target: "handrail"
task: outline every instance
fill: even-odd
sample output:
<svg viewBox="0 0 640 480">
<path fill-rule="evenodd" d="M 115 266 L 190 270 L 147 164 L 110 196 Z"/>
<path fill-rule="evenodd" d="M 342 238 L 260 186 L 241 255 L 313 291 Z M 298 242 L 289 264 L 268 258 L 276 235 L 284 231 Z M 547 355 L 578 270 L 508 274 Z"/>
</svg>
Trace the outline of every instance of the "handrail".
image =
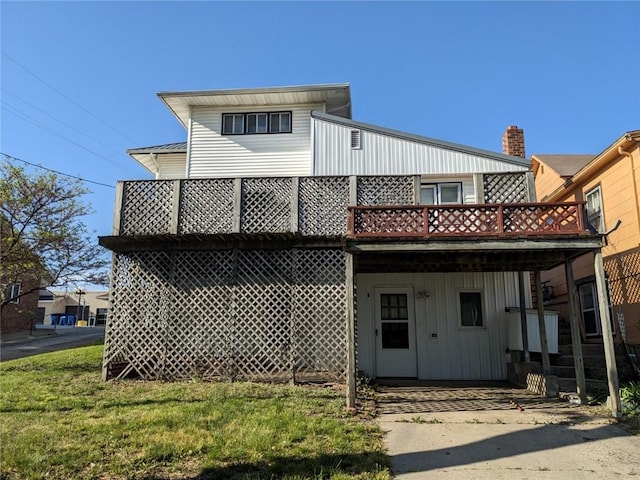
<svg viewBox="0 0 640 480">
<path fill-rule="evenodd" d="M 584 233 L 585 227 L 583 211 L 585 202 L 569 202 L 563 203 L 474 204 L 425 206 L 427 205 L 349 206 L 347 235 L 354 237 L 403 237 L 461 236 L 512 235 L 551 235 Z"/>
</svg>

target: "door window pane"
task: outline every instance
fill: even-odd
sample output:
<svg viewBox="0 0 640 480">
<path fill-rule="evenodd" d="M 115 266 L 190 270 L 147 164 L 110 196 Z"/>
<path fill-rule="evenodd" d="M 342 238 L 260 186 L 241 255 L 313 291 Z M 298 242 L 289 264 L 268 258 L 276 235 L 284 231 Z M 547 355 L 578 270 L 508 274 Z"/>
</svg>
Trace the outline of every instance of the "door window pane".
<svg viewBox="0 0 640 480">
<path fill-rule="evenodd" d="M 383 322 L 381 327 L 382 329 L 382 348 L 397 349 L 409 349 L 409 333 L 408 322 Z"/>
</svg>

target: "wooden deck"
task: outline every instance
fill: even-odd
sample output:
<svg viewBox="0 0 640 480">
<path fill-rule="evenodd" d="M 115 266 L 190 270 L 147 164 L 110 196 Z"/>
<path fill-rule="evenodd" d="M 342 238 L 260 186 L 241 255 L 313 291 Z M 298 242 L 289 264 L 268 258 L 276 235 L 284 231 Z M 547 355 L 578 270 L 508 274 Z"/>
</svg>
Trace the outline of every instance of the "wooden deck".
<svg viewBox="0 0 640 480">
<path fill-rule="evenodd" d="M 565 203 L 476 204 L 470 205 L 426 206 L 415 205 L 395 206 L 349 206 L 347 237 L 355 238 L 438 237 L 519 236 L 560 235 L 574 235 L 586 232 L 583 216 L 584 202 Z"/>
</svg>

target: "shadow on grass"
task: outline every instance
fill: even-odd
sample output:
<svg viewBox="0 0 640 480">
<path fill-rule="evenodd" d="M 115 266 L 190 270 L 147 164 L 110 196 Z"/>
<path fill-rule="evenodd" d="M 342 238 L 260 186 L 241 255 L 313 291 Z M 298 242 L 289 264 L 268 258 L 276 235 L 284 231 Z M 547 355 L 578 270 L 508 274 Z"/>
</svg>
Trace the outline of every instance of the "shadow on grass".
<svg viewBox="0 0 640 480">
<path fill-rule="evenodd" d="M 226 466 L 205 468 L 200 474 L 189 478 L 189 480 L 203 480 L 226 479 L 232 480 L 265 479 L 277 479 L 285 477 L 327 479 L 336 474 L 350 474 L 354 475 L 366 473 L 373 474 L 388 470 L 389 460 L 383 453 L 370 452 L 357 454 L 341 454 L 322 455 L 317 457 L 287 456 L 277 456 L 263 462 L 248 462 L 234 463 Z M 158 479 L 163 477 L 148 477 L 148 480 Z"/>
</svg>

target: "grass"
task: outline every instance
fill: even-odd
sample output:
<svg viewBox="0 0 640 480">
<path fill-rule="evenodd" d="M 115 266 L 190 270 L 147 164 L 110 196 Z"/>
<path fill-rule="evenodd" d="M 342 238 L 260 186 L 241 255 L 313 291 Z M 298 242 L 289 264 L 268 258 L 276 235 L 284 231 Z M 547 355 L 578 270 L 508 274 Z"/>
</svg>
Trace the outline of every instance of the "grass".
<svg viewBox="0 0 640 480">
<path fill-rule="evenodd" d="M 5 479 L 263 479 L 389 479 L 388 459 L 384 453 L 381 430 L 376 423 L 344 409 L 344 391 L 338 388 L 306 387 L 243 383 L 167 382 L 122 381 L 105 383 L 101 381 L 102 346 L 91 346 L 0 363 L 0 478 Z"/>
</svg>

